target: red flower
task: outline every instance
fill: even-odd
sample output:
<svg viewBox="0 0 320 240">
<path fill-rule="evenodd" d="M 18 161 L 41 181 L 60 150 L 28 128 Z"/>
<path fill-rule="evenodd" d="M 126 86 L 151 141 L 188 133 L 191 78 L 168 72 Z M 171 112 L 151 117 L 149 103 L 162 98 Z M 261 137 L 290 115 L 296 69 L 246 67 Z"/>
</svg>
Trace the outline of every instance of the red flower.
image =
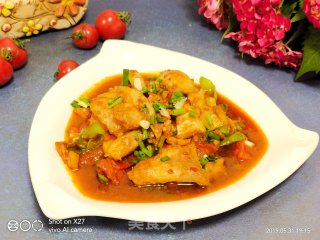
<svg viewBox="0 0 320 240">
<path fill-rule="evenodd" d="M 304 0 L 303 7 L 303 11 L 304 11 L 306 15 L 308 20 L 312 23 L 315 28 L 320 28 L 320 0 Z"/>
</svg>

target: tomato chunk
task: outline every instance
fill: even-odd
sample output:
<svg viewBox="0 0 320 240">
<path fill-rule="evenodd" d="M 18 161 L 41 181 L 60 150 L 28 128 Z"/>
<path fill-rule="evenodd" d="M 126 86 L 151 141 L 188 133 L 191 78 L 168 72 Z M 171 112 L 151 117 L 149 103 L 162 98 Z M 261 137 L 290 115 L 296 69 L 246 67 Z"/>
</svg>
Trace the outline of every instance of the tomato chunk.
<svg viewBox="0 0 320 240">
<path fill-rule="evenodd" d="M 196 142 L 195 144 L 198 155 L 199 156 L 201 157 L 206 154 L 207 155 L 211 155 L 217 152 L 218 148 L 215 144 L 211 143 L 201 142 Z"/>
<path fill-rule="evenodd" d="M 239 141 L 239 142 L 234 143 L 234 156 L 239 160 L 249 160 L 251 156 L 247 149 L 247 147 L 245 145 L 243 141 Z"/>
<path fill-rule="evenodd" d="M 125 174 L 123 170 L 121 170 L 115 161 L 110 158 L 106 158 L 99 161 L 97 164 L 98 169 L 110 180 L 115 184 L 119 184 L 121 179 Z"/>
<path fill-rule="evenodd" d="M 103 146 L 101 146 L 94 149 L 83 154 L 80 154 L 80 164 L 83 165 L 94 165 L 96 161 L 102 158 L 104 154 L 102 147 Z"/>
</svg>

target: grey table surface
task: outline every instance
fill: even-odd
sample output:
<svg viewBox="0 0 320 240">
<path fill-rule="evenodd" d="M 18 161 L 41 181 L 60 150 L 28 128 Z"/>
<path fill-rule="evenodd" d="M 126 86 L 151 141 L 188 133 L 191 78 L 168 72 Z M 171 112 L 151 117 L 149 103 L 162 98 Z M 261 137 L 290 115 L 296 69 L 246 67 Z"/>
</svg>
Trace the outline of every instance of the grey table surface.
<svg viewBox="0 0 320 240">
<path fill-rule="evenodd" d="M 101 47 L 101 43 L 93 50 L 85 51 L 74 48 L 67 37 L 71 29 L 62 31 L 46 33 L 32 39 L 28 47 L 29 53 L 29 62 L 24 68 L 15 72 L 14 80 L 8 85 L 0 90 L 0 162 L 0 233 L 1 239 L 198 239 L 319 239 L 320 231 L 320 192 L 319 188 L 320 178 L 320 151 L 319 147 L 302 167 L 277 187 L 258 198 L 240 207 L 225 213 L 187 223 L 175 223 L 170 226 L 159 224 L 160 230 L 143 223 L 140 230 L 132 226 L 132 222 L 110 218 L 96 217 L 86 217 L 81 227 L 87 228 L 90 232 L 84 233 L 65 232 L 53 233 L 49 230 L 67 227 L 78 227 L 74 224 L 53 225 L 48 218 L 44 216 L 36 200 L 29 176 L 27 155 L 29 131 L 35 111 L 43 96 L 54 83 L 52 75 L 61 59 L 74 59 L 81 63 L 96 55 Z M 317 106 L 320 102 L 320 81 L 298 83 L 293 81 L 294 73 L 288 70 L 265 65 L 249 58 L 241 59 L 236 50 L 236 45 L 228 41 L 220 42 L 221 33 L 209 27 L 197 12 L 197 0 L 134 0 L 107 0 L 103 1 L 91 0 L 84 21 L 94 23 L 96 15 L 103 9 L 130 10 L 133 14 L 133 21 L 124 39 L 152 45 L 185 53 L 211 62 L 233 71 L 247 79 L 265 92 L 296 125 L 320 133 L 320 115 Z M 29 222 L 40 220 L 44 225 L 41 231 L 30 230 L 26 231 L 19 229 L 14 232 L 8 231 L 8 223 L 11 219 L 21 223 L 22 229 L 27 230 Z M 272 229 L 276 230 L 283 228 L 292 233 L 267 233 Z"/>
</svg>

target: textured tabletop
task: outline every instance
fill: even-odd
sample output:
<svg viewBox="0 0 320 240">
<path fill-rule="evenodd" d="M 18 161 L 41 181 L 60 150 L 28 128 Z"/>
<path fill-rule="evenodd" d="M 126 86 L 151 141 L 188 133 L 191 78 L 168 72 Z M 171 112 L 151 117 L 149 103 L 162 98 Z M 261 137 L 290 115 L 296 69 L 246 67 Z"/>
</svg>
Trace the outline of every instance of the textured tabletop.
<svg viewBox="0 0 320 240">
<path fill-rule="evenodd" d="M 320 192 L 319 188 L 320 178 L 320 151 L 319 146 L 306 163 L 284 182 L 260 197 L 240 207 L 219 215 L 198 220 L 171 224 L 143 223 L 100 217 L 91 217 L 72 219 L 66 222 L 55 222 L 55 224 L 43 215 L 35 197 L 28 170 L 28 138 L 33 116 L 43 96 L 54 84 L 53 75 L 59 62 L 63 59 L 73 59 L 81 63 L 96 55 L 101 47 L 101 43 L 93 50 L 85 51 L 74 48 L 67 37 L 70 33 L 71 29 L 62 31 L 46 33 L 32 39 L 28 46 L 29 62 L 24 68 L 16 72 L 13 81 L 7 86 L 0 89 L 0 186 L 0 239 L 151 239 L 299 239 L 319 239 L 320 231 Z M 118 10 L 130 10 L 133 14 L 133 20 L 125 39 L 132 41 L 156 46 L 185 53 L 208 61 L 235 72 L 250 81 L 266 93 L 293 122 L 300 127 L 320 132 L 320 115 L 318 107 L 320 100 L 320 81 L 298 83 L 293 81 L 294 75 L 291 71 L 263 65 L 259 60 L 253 61 L 247 58 L 241 59 L 236 50 L 236 46 L 228 41 L 220 42 L 221 33 L 207 26 L 203 20 L 197 13 L 197 0 L 91 0 L 87 14 L 84 21 L 94 23 L 96 15 L 104 8 L 112 8 Z M 20 228 L 12 233 L 7 227 L 16 221 L 20 224 Z M 29 223 L 35 223 L 28 230 Z"/>
</svg>

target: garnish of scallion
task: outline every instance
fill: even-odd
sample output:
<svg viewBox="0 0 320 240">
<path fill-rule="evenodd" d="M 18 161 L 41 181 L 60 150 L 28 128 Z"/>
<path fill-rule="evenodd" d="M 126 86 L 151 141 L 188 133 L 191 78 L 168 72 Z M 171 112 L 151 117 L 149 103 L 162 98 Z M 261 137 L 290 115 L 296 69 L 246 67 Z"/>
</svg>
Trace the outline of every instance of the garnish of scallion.
<svg viewBox="0 0 320 240">
<path fill-rule="evenodd" d="M 129 78 L 129 69 L 123 69 L 122 85 L 123 86 L 128 86 Z"/>
<path fill-rule="evenodd" d="M 161 163 L 162 162 L 165 162 L 169 160 L 170 158 L 168 156 L 164 156 L 160 158 Z"/>
<path fill-rule="evenodd" d="M 108 103 L 109 108 L 112 108 L 117 105 L 121 103 L 123 99 L 121 96 L 118 97 L 109 102 Z"/>
<path fill-rule="evenodd" d="M 172 110 L 172 115 L 176 115 L 174 116 L 178 115 L 181 115 L 185 113 L 186 113 L 185 109 L 181 108 L 180 109 L 176 109 Z"/>
</svg>

